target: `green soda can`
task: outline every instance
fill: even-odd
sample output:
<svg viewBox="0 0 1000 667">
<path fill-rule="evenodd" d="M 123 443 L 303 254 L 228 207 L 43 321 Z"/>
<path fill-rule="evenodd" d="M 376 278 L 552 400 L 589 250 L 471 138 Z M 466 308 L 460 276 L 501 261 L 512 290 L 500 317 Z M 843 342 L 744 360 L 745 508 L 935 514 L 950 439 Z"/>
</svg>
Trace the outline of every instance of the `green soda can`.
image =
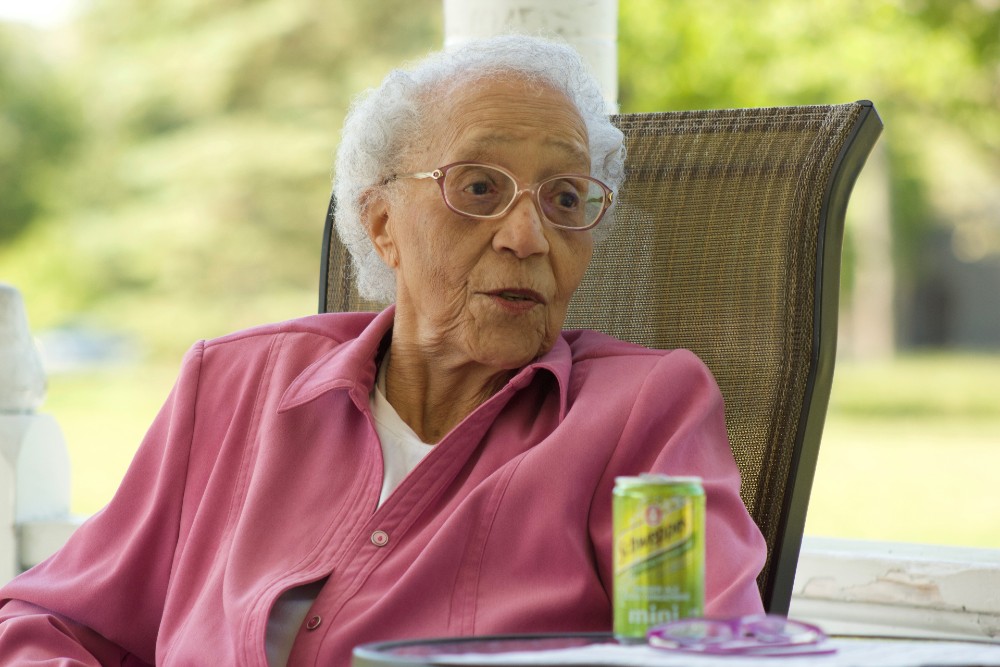
<svg viewBox="0 0 1000 667">
<path fill-rule="evenodd" d="M 637 477 L 617 477 L 613 495 L 614 634 L 621 640 L 645 640 L 647 630 L 654 625 L 682 618 L 704 616 L 705 551 L 704 546 L 705 518 L 705 497 L 700 477 L 670 477 L 659 475 L 642 475 Z"/>
</svg>

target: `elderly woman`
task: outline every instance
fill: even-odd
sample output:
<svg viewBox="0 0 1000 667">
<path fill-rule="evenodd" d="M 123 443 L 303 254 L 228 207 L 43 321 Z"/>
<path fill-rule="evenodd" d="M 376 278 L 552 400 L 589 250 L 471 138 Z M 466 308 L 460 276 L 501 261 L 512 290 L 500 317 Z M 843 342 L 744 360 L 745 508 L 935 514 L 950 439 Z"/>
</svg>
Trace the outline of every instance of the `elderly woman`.
<svg viewBox="0 0 1000 667">
<path fill-rule="evenodd" d="M 648 350 L 592 332 L 561 330 L 567 306 L 587 267 L 596 235 L 623 175 L 622 137 L 605 116 L 599 90 L 572 49 L 535 38 L 507 37 L 487 40 L 427 59 L 410 72 L 395 72 L 352 108 L 337 159 L 338 231 L 351 249 L 363 292 L 395 303 L 383 312 L 319 315 L 242 332 L 196 345 L 186 357 L 176 386 L 153 424 L 114 500 L 77 532 L 59 554 L 0 589 L 0 662 L 7 665 L 61 655 L 71 665 L 346 665 L 353 645 L 374 640 L 417 636 L 610 629 L 612 608 L 611 493 L 615 477 L 650 472 L 702 476 L 707 492 L 707 614 L 758 613 L 762 607 L 754 580 L 764 560 L 764 542 L 740 500 L 738 472 L 727 443 L 720 393 L 706 368 L 690 352 Z"/>
</svg>

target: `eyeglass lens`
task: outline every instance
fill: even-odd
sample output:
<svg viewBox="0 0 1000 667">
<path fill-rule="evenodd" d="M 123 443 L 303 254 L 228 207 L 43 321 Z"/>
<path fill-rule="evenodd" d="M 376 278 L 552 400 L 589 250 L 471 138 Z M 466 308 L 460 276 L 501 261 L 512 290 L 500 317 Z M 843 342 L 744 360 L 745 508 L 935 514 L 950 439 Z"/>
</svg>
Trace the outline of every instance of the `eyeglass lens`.
<svg viewBox="0 0 1000 667">
<path fill-rule="evenodd" d="M 457 165 L 447 170 L 443 187 L 446 199 L 450 206 L 462 213 L 479 217 L 486 217 L 503 213 L 518 191 L 517 183 L 507 174 L 497 169 L 483 165 Z M 542 181 L 538 186 L 538 199 L 544 217 L 552 224 L 572 228 L 589 226 L 599 218 L 604 208 L 605 194 L 603 189 L 595 182 L 585 178 L 566 176 L 559 176 Z"/>
<path fill-rule="evenodd" d="M 733 628 L 727 623 L 710 620 L 692 620 L 685 622 L 681 622 L 668 626 L 669 630 L 664 632 L 665 636 L 682 644 L 705 644 L 722 642 L 730 640 L 734 637 Z"/>
<path fill-rule="evenodd" d="M 746 622 L 742 627 L 744 632 L 760 642 L 769 643 L 776 642 L 809 643 L 823 639 L 823 634 L 818 628 L 792 620 L 774 616 L 765 616 L 753 621 Z"/>
</svg>

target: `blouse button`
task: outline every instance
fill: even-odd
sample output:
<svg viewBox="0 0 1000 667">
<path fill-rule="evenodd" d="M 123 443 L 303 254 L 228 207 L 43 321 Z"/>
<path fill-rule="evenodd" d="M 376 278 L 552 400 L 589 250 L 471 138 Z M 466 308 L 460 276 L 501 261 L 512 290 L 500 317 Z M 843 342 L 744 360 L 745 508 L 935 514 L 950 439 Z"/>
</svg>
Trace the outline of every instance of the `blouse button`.
<svg viewBox="0 0 1000 667">
<path fill-rule="evenodd" d="M 383 547 L 387 545 L 389 541 L 389 536 L 385 531 L 379 530 L 375 530 L 371 535 L 370 539 L 373 544 L 378 547 Z"/>
<path fill-rule="evenodd" d="M 308 619 L 306 625 L 306 629 L 310 631 L 317 629 L 322 623 L 322 619 L 320 615 L 315 615 Z"/>
</svg>

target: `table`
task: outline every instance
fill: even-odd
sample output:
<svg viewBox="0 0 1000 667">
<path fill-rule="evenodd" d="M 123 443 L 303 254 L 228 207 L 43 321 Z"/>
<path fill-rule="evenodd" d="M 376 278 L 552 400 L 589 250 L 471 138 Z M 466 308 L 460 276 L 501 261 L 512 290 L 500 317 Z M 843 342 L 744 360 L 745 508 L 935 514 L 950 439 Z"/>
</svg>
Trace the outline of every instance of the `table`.
<svg viewBox="0 0 1000 667">
<path fill-rule="evenodd" d="M 658 651 L 643 644 L 622 645 L 607 633 L 569 633 L 565 634 L 513 635 L 420 639 L 372 643 L 355 648 L 352 667 L 431 667 L 445 665 L 474 665 L 478 667 L 526 665 L 570 665 L 594 667 L 903 667 L 962 665 L 1000 666 L 1000 643 L 944 641 L 940 640 L 850 637 L 832 637 L 827 641 L 838 649 L 834 655 L 772 657 L 714 657 Z"/>
<path fill-rule="evenodd" d="M 445 656 L 461 656 L 470 654 L 493 655 L 513 652 L 542 651 L 583 647 L 595 644 L 617 644 L 611 633 L 567 633 L 562 634 L 512 635 L 497 635 L 423 639 L 380 642 L 359 646 L 354 651 L 352 667 L 381 667 L 391 665 L 435 665 Z"/>
</svg>

